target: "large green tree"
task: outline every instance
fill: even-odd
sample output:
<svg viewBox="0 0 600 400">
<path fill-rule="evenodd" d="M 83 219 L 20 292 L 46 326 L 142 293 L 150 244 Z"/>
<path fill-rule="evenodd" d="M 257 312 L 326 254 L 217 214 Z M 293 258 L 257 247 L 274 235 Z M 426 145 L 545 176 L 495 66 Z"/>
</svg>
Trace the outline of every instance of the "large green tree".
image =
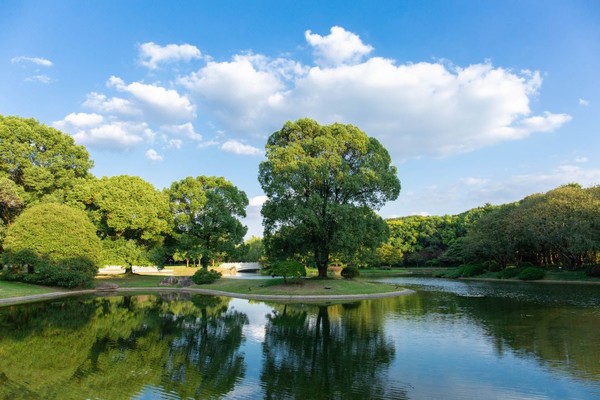
<svg viewBox="0 0 600 400">
<path fill-rule="evenodd" d="M 53 196 L 58 199 L 82 180 L 90 176 L 89 171 L 93 165 L 85 148 L 75 144 L 73 138 L 55 129 L 42 124 L 35 120 L 11 116 L 7 117 L 0 115 L 0 176 L 10 179 L 24 190 L 26 203 L 34 202 L 46 196 Z"/>
<path fill-rule="evenodd" d="M 262 209 L 266 247 L 271 257 L 283 258 L 293 256 L 308 257 L 317 266 L 320 277 L 326 277 L 328 264 L 332 255 L 350 256 L 365 247 L 374 249 L 386 239 L 387 227 L 384 221 L 374 212 L 388 201 L 397 199 L 400 189 L 400 183 L 388 152 L 376 139 L 369 137 L 359 129 L 351 125 L 334 124 L 327 126 L 322 126 L 312 119 L 301 119 L 294 122 L 289 122 L 269 137 L 266 147 L 266 161 L 261 162 L 259 169 L 259 181 L 268 199 Z"/>
<path fill-rule="evenodd" d="M 95 235 L 95 228 L 83 211 L 65 205 L 48 203 L 31 206 L 22 213 L 8 229 L 4 244 L 4 261 L 10 268 L 6 273 L 9 278 L 44 284 L 70 287 L 90 285 L 97 272 L 101 257 L 101 246 L 99 238 Z"/>
<path fill-rule="evenodd" d="M 71 195 L 72 199 L 84 204 L 92 221 L 96 226 L 98 235 L 103 241 L 103 246 L 105 250 L 105 262 L 123 264 L 129 269 L 133 263 L 144 262 L 144 256 L 148 251 L 161 244 L 165 234 L 170 233 L 170 215 L 167 195 L 157 189 L 151 184 L 136 176 L 121 175 L 90 181 Z"/>
<path fill-rule="evenodd" d="M 245 208 L 249 204 L 246 194 L 228 181 L 221 177 L 212 177 L 200 176 L 195 178 L 189 177 L 173 183 L 168 191 L 174 222 L 178 252 L 185 258 L 191 258 L 199 256 L 203 268 L 207 268 L 211 260 L 222 254 L 232 254 L 236 246 L 241 244 L 247 229 L 237 218 L 246 216 Z"/>
</svg>

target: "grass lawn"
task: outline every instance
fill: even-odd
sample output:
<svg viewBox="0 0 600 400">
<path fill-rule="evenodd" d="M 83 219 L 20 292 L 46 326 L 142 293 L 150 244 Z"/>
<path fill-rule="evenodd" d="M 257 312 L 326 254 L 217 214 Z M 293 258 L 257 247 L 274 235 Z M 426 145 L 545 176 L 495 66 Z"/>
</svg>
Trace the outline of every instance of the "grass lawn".
<svg viewBox="0 0 600 400">
<path fill-rule="evenodd" d="M 287 295 L 340 295 L 385 293 L 400 290 L 393 285 L 374 283 L 363 280 L 348 280 L 340 278 L 322 280 L 313 278 L 298 280 L 291 280 L 286 285 L 282 278 L 270 279 L 234 279 L 222 278 L 212 284 L 204 285 L 193 285 L 192 288 L 216 290 L 233 293 L 246 294 Z M 96 284 L 109 283 L 115 284 L 122 288 L 130 288 L 137 287 L 142 288 L 159 287 L 159 283 L 165 276 L 132 274 L 134 275 L 119 275 L 96 278 Z"/>
<path fill-rule="evenodd" d="M 62 291 L 67 291 L 64 289 L 36 285 L 19 282 L 5 281 L 0 280 L 0 298 L 7 298 L 25 296 L 48 293 Z"/>
</svg>

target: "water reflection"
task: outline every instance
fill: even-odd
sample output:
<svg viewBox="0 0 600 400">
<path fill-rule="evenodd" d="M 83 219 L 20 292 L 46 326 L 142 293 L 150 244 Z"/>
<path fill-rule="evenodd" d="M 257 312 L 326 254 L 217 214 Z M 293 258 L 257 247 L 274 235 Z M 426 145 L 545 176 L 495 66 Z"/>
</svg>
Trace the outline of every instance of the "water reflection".
<svg viewBox="0 0 600 400">
<path fill-rule="evenodd" d="M 244 373 L 244 356 L 239 350 L 242 340 L 242 326 L 247 323 L 247 316 L 228 307 L 229 298 L 195 296 L 191 300 L 173 299 L 157 296 L 124 296 L 97 299 L 75 300 L 10 307 L 1 314 L 0 370 L 2 374 L 1 396 L 8 399 L 31 398 L 82 398 L 127 399 L 151 392 L 174 393 L 181 398 L 218 398 L 229 392 Z"/>
<path fill-rule="evenodd" d="M 395 388 L 395 381 L 388 379 L 387 370 L 395 354 L 394 344 L 383 332 L 380 315 L 365 315 L 361 307 L 351 304 L 344 306 L 313 306 L 275 305 L 266 325 L 266 335 L 263 345 L 263 368 L 261 377 L 266 399 L 284 399 L 288 398 L 311 399 L 329 399 L 333 398 L 350 399 L 406 398 L 406 393 L 400 388 Z"/>
<path fill-rule="evenodd" d="M 418 290 L 414 295 L 337 305 L 277 304 L 209 296 L 173 294 L 75 298 L 0 308 L 0 399 L 142 399 L 175 398 L 193 399 L 220 398 L 245 399 L 405 399 L 410 398 L 591 399 L 600 397 L 600 309 L 597 302 L 600 287 L 516 286 L 426 280 L 395 282 Z"/>
</svg>

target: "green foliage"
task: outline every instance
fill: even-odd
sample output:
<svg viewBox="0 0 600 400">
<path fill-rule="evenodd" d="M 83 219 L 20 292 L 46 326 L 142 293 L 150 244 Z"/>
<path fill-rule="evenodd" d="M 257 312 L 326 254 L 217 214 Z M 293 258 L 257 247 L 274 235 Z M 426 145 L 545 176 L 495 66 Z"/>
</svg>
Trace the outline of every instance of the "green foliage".
<svg viewBox="0 0 600 400">
<path fill-rule="evenodd" d="M 6 277 L 10 279 L 43 284 L 69 287 L 82 286 L 89 286 L 97 272 L 101 257 L 101 244 L 95 233 L 95 229 L 83 211 L 59 204 L 41 204 L 30 207 L 22 213 L 8 229 L 4 245 L 5 251 L 3 255 L 4 263 L 10 267 L 5 273 Z"/>
<path fill-rule="evenodd" d="M 463 277 L 470 277 L 477 276 L 483 274 L 486 270 L 485 266 L 480 264 L 466 264 L 460 267 L 461 275 Z"/>
<path fill-rule="evenodd" d="M 520 269 L 519 269 L 515 267 L 507 267 L 499 272 L 498 274 L 498 278 L 503 279 L 510 279 L 515 277 L 520 273 Z"/>
<path fill-rule="evenodd" d="M 600 277 L 600 265 L 592 265 L 587 267 L 585 272 L 587 276 L 592 277 Z"/>
<path fill-rule="evenodd" d="M 199 259 L 205 269 L 211 261 L 223 254 L 234 254 L 236 246 L 241 244 L 247 229 L 238 219 L 246 216 L 245 208 L 249 204 L 246 194 L 228 181 L 221 177 L 212 177 L 200 176 L 195 178 L 189 177 L 173 183 L 168 192 L 175 230 L 174 240 L 176 256 L 182 260 Z"/>
<path fill-rule="evenodd" d="M 396 170 L 386 149 L 376 139 L 371 138 L 354 126 L 338 124 L 323 126 L 310 119 L 301 119 L 294 122 L 289 122 L 269 137 L 266 147 L 266 161 L 261 162 L 259 169 L 259 181 L 269 200 L 262 207 L 265 243 L 269 257 L 282 258 L 292 256 L 309 258 L 311 264 L 316 265 L 321 277 L 327 277 L 327 267 L 332 256 L 352 257 L 361 250 L 368 249 L 374 250 L 386 239 L 388 231 L 384 221 L 372 210 L 381 208 L 385 203 L 398 197 L 400 186 Z"/>
<path fill-rule="evenodd" d="M 208 284 L 212 283 L 221 278 L 222 275 L 219 271 L 209 270 L 202 268 L 197 270 L 192 277 L 192 281 L 197 285 Z"/>
<path fill-rule="evenodd" d="M 534 267 L 528 267 L 519 271 L 517 278 L 521 280 L 539 280 L 544 278 L 546 273 L 543 269 Z"/>
<path fill-rule="evenodd" d="M 7 117 L 0 115 L 0 176 L 9 179 L 22 189 L 24 204 L 34 203 L 45 197 L 51 197 L 60 202 L 66 193 L 79 184 L 81 180 L 89 177 L 89 171 L 93 165 L 85 148 L 75 144 L 73 138 L 55 129 L 42 124 L 35 120 L 11 116 Z"/>
<path fill-rule="evenodd" d="M 244 244 L 240 246 L 238 254 L 236 257 L 236 261 L 247 262 L 259 262 L 263 258 L 264 254 L 264 248 L 263 239 L 253 236 L 248 240 Z"/>
<path fill-rule="evenodd" d="M 267 268 L 272 277 L 279 276 L 284 277 L 284 282 L 287 282 L 287 278 L 298 278 L 306 276 L 306 270 L 305 266 L 301 263 L 295 260 L 279 260 L 274 262 Z"/>
<path fill-rule="evenodd" d="M 341 272 L 341 276 L 347 279 L 352 279 L 357 277 L 361 275 L 358 268 L 353 266 L 348 266 L 344 268 L 343 268 Z"/>
</svg>

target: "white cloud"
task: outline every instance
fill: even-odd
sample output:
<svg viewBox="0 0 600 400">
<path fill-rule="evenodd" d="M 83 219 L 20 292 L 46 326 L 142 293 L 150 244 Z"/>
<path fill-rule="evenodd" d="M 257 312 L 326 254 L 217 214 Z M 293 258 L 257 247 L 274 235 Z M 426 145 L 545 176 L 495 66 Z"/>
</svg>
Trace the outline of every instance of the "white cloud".
<svg viewBox="0 0 600 400">
<path fill-rule="evenodd" d="M 189 62 L 193 59 L 201 58 L 201 52 L 197 47 L 189 44 L 175 45 L 177 44 L 169 44 L 165 46 L 161 46 L 151 42 L 140 44 L 139 48 L 140 56 L 140 61 L 142 65 L 150 69 L 156 69 L 160 63 L 183 61 Z"/>
<path fill-rule="evenodd" d="M 529 103 L 538 93 L 543 81 L 540 72 L 527 70 L 516 72 L 486 62 L 459 67 L 440 62 L 424 62 L 412 64 L 397 64 L 394 60 L 377 57 L 359 61 L 371 51 L 357 36 L 340 28 L 333 27 L 330 35 L 323 37 L 307 32 L 307 40 L 324 55 L 329 45 L 342 42 L 346 49 L 339 56 L 330 55 L 330 67 L 310 67 L 285 59 L 273 60 L 263 55 L 247 54 L 234 56 L 231 62 L 208 62 L 205 67 L 179 80 L 202 104 L 209 117 L 218 120 L 230 135 L 267 135 L 282 126 L 285 121 L 305 117 L 314 118 L 322 124 L 337 122 L 352 123 L 383 142 L 396 160 L 426 156 L 446 156 L 467 152 L 506 141 L 522 139 L 536 132 L 548 132 L 558 129 L 571 119 L 570 115 L 546 111 L 540 114 L 533 114 Z"/>
<path fill-rule="evenodd" d="M 472 177 L 467 177 L 469 178 L 460 179 L 462 180 L 460 181 L 469 186 L 476 186 L 483 185 L 489 182 L 489 180 L 487 179 Z"/>
<path fill-rule="evenodd" d="M 264 153 L 259 149 L 254 147 L 246 144 L 244 144 L 235 140 L 227 140 L 221 147 L 221 149 L 226 152 L 242 155 L 250 155 L 252 156 L 261 155 Z"/>
<path fill-rule="evenodd" d="M 101 115 L 94 113 L 70 113 L 62 120 L 53 122 L 53 126 L 60 130 L 68 130 L 85 128 L 98 125 L 102 123 L 104 119 Z"/>
<path fill-rule="evenodd" d="M 100 112 L 111 114 L 117 114 L 127 116 L 137 116 L 141 115 L 141 111 L 134 106 L 131 101 L 122 98 L 116 97 L 109 98 L 103 94 L 95 92 L 92 92 L 88 94 L 86 99 L 83 104 L 84 107 Z"/>
<path fill-rule="evenodd" d="M 34 75 L 26 78 L 25 81 L 30 82 L 39 82 L 45 84 L 51 83 L 52 79 L 46 75 L 40 74 L 42 75 Z"/>
<path fill-rule="evenodd" d="M 172 148 L 179 149 L 182 147 L 183 143 L 183 141 L 179 139 L 171 139 L 167 141 L 167 144 L 166 148 L 168 149 Z"/>
<path fill-rule="evenodd" d="M 150 149 L 146 151 L 145 155 L 148 160 L 155 162 L 161 161 L 163 160 L 163 156 L 159 155 L 154 149 Z"/>
<path fill-rule="evenodd" d="M 300 66 L 292 62 L 287 63 L 280 59 L 272 61 L 263 56 L 247 55 L 236 55 L 231 62 L 210 62 L 198 71 L 180 79 L 179 83 L 195 94 L 209 111 L 235 131 L 252 131 L 261 130 L 256 125 L 260 126 L 270 111 L 279 100 L 280 96 L 279 91 L 286 89 L 283 80 L 302 71 Z"/>
<path fill-rule="evenodd" d="M 116 88 L 119 91 L 128 93 L 134 97 L 137 102 L 149 111 L 149 115 L 156 115 L 157 112 L 161 117 L 176 120 L 188 120 L 196 117 L 196 108 L 185 95 L 181 95 L 175 90 L 167 89 L 163 87 L 151 84 L 146 84 L 139 82 L 135 82 L 127 84 L 120 78 L 112 75 L 107 82 L 107 86 Z"/>
<path fill-rule="evenodd" d="M 374 49 L 372 46 L 364 44 L 357 34 L 346 31 L 343 27 L 335 26 L 330 29 L 330 34 L 326 36 L 322 36 L 312 33 L 309 29 L 305 33 L 306 40 L 313 48 L 317 64 L 323 66 L 339 66 L 345 64 L 355 64 L 359 62 Z"/>
<path fill-rule="evenodd" d="M 69 129 L 68 131 L 73 137 L 77 143 L 87 146 L 102 149 L 121 151 L 130 149 L 143 142 L 144 137 L 152 138 L 153 133 L 146 123 L 137 123 L 117 121 L 83 129 Z"/>
<path fill-rule="evenodd" d="M 188 123 L 177 125 L 165 125 L 161 126 L 161 130 L 169 133 L 174 134 L 185 137 L 191 140 L 198 141 L 202 141 L 202 135 L 196 132 L 192 123 L 188 122 Z"/>
<path fill-rule="evenodd" d="M 53 62 L 45 58 L 38 57 L 34 57 L 18 56 L 20 57 L 15 57 L 11 59 L 11 63 L 15 64 L 24 63 L 29 64 L 29 63 L 44 67 L 49 67 L 53 66 Z"/>
<path fill-rule="evenodd" d="M 580 98 L 579 101 L 579 105 L 586 106 L 588 106 L 590 103 L 590 101 L 583 99 Z"/>
<path fill-rule="evenodd" d="M 249 199 L 249 206 L 252 207 L 262 207 L 262 206 L 268 199 L 269 198 L 265 195 L 258 195 L 260 196 L 256 196 Z"/>
<path fill-rule="evenodd" d="M 580 156 L 575 158 L 574 162 L 579 163 L 586 163 L 590 160 L 588 158 L 584 156 Z"/>
</svg>

